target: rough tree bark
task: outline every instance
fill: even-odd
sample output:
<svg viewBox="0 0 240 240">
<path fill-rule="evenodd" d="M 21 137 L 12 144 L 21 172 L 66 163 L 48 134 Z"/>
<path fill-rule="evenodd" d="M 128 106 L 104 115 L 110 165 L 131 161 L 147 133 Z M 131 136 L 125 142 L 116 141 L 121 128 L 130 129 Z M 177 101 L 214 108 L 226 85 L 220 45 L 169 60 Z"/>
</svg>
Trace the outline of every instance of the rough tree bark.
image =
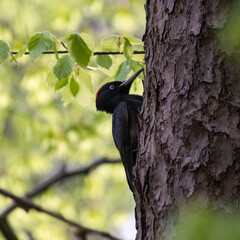
<svg viewBox="0 0 240 240">
<path fill-rule="evenodd" d="M 146 78 L 144 84 L 144 103 L 140 118 L 142 123 L 139 154 L 135 171 L 137 191 L 135 190 L 137 230 L 137 239 L 168 239 L 168 235 L 171 230 L 171 224 L 179 206 L 192 196 L 201 196 L 205 202 L 212 200 L 214 205 L 225 209 L 236 205 L 240 197 L 240 110 L 240 67 L 221 51 L 216 39 L 217 31 L 223 27 L 228 15 L 231 1 L 214 0 L 151 0 L 146 3 L 147 22 L 145 38 L 146 64 Z"/>
</svg>

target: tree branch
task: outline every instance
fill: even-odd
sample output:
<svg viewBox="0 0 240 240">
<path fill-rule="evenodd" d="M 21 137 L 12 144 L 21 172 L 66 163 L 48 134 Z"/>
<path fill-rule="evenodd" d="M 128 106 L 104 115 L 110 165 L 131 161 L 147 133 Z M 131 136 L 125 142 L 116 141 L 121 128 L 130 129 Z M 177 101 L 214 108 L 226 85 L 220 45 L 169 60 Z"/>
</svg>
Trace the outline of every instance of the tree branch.
<svg viewBox="0 0 240 240">
<path fill-rule="evenodd" d="M 99 166 L 103 164 L 116 164 L 121 162 L 121 160 L 119 159 L 110 159 L 103 157 L 86 166 L 74 167 L 73 169 L 69 169 L 68 170 L 66 166 L 61 167 L 58 171 L 53 174 L 47 179 L 43 181 L 28 192 L 23 196 L 26 198 L 31 198 L 45 191 L 50 187 L 56 183 L 60 181 L 64 180 L 68 178 L 80 175 L 85 175 L 90 173 L 96 169 Z M 6 216 L 13 211 L 17 206 L 17 204 L 12 204 L 7 208 L 0 214 L 0 218 L 8 217 Z"/>
<path fill-rule="evenodd" d="M 18 240 L 18 239 L 12 228 L 5 217 L 1 218 L 3 217 L 0 217 L 0 228 L 3 235 L 7 240 Z"/>
<path fill-rule="evenodd" d="M 93 55 L 122 55 L 123 53 L 124 52 L 111 51 L 101 52 L 97 51 L 99 52 L 94 52 Z M 66 54 L 69 52 L 66 50 L 61 50 L 56 52 L 59 54 Z M 145 54 L 145 51 L 134 51 L 133 54 Z M 42 54 L 55 54 L 55 51 L 45 51 L 47 52 L 43 52 Z M 14 55 L 15 55 L 19 52 L 15 51 L 10 52 Z M 28 52 L 23 53 L 26 55 L 27 55 L 31 54 Z"/>
<path fill-rule="evenodd" d="M 100 231 L 85 227 L 82 225 L 74 221 L 70 220 L 66 218 L 62 215 L 56 212 L 51 211 L 43 208 L 39 205 L 34 203 L 28 199 L 19 197 L 5 190 L 0 188 L 0 194 L 1 194 L 15 201 L 18 206 L 28 212 L 32 209 L 45 214 L 61 221 L 69 225 L 70 226 L 77 228 L 77 236 L 83 236 L 82 238 L 89 234 L 95 234 L 106 238 L 112 240 L 119 240 L 119 239 L 113 236 L 108 233 Z"/>
<path fill-rule="evenodd" d="M 96 169 L 99 166 L 103 164 L 114 164 L 119 163 L 122 161 L 119 159 L 115 159 L 117 160 L 105 158 L 103 157 L 86 166 L 74 167 L 76 168 L 69 169 L 68 170 L 66 166 L 62 166 L 58 171 L 53 173 L 49 178 L 45 180 L 40 183 L 30 191 L 24 195 L 26 196 L 24 197 L 31 198 L 43 192 L 56 183 L 70 177 L 81 175 L 85 175 L 90 173 Z M 0 229 L 7 240 L 16 240 L 18 239 L 13 230 L 11 226 L 7 221 L 7 217 L 12 211 L 18 207 L 19 206 L 15 203 L 11 205 L 4 211 L 0 214 Z"/>
</svg>

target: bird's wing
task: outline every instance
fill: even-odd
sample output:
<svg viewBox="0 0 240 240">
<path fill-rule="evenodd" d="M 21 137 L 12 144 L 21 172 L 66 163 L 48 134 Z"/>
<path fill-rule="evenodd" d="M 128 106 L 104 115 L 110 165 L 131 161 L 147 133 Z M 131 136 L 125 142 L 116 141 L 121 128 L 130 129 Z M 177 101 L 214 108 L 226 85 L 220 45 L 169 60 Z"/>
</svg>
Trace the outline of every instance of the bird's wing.
<svg viewBox="0 0 240 240">
<path fill-rule="evenodd" d="M 127 102 L 128 111 L 129 117 L 129 124 L 130 134 L 130 138 L 132 150 L 133 167 L 135 165 L 137 153 L 138 144 L 138 140 L 139 136 L 140 128 L 138 117 L 138 113 L 142 105 L 143 101 L 143 100 L 142 96 L 136 95 L 128 95 L 129 97 L 126 102 Z"/>
<path fill-rule="evenodd" d="M 129 115 L 128 110 L 127 103 L 123 101 L 118 104 L 115 108 L 113 113 L 112 132 L 114 140 L 116 146 L 119 151 L 125 170 L 127 177 L 128 183 L 131 190 L 132 190 L 132 171 L 133 167 L 132 150 L 130 139 L 129 120 Z"/>
</svg>

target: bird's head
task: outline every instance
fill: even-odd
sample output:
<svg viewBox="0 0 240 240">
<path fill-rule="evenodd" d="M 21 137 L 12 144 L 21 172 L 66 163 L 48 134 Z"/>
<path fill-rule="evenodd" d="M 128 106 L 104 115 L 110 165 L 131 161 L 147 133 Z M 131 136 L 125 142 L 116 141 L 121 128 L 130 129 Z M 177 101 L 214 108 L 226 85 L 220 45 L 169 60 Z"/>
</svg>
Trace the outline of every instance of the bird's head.
<svg viewBox="0 0 240 240">
<path fill-rule="evenodd" d="M 96 107 L 98 111 L 104 111 L 108 113 L 113 113 L 113 111 L 116 105 L 122 100 L 123 100 L 124 96 L 128 95 L 132 83 L 142 71 L 144 69 L 141 69 L 126 80 L 122 82 L 118 81 L 115 81 L 107 83 L 101 87 L 99 89 L 96 94 L 96 98 L 95 103 L 96 101 Z"/>
</svg>

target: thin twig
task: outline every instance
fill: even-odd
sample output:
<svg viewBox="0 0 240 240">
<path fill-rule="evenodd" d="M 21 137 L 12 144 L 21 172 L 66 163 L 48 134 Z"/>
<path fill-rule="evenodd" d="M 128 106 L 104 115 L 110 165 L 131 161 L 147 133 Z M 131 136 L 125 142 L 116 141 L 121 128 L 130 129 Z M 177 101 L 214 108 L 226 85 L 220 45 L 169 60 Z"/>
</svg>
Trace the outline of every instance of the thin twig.
<svg viewBox="0 0 240 240">
<path fill-rule="evenodd" d="M 67 48 L 65 44 L 63 43 L 65 42 L 61 42 L 62 46 L 67 50 Z"/>
<path fill-rule="evenodd" d="M 53 174 L 47 179 L 43 181 L 38 185 L 24 195 L 24 197 L 29 198 L 31 198 L 45 191 L 50 187 L 56 183 L 65 179 L 70 178 L 76 176 L 89 174 L 99 166 L 103 164 L 116 164 L 121 162 L 121 160 L 119 159 L 111 159 L 105 158 L 103 157 L 86 166 L 74 167 L 73 169 L 69 169 L 66 167 L 61 167 L 58 171 Z M 2 218 L 7 217 L 7 215 L 13 211 L 17 206 L 18 205 L 13 203 L 13 204 L 8 207 L 2 212 L 0 213 L 0 217 Z"/>
<path fill-rule="evenodd" d="M 76 227 L 79 234 L 80 233 L 84 233 L 85 235 L 90 234 L 94 234 L 107 238 L 111 240 L 119 240 L 119 239 L 113 236 L 108 233 L 93 229 L 85 227 L 82 225 L 76 222 L 66 218 L 62 215 L 56 212 L 51 211 L 41 207 L 40 205 L 34 203 L 28 199 L 19 197 L 11 193 L 10 192 L 0 188 L 0 194 L 1 194 L 6 197 L 10 198 L 16 202 L 19 207 L 27 211 L 33 209 L 37 211 L 45 214 L 61 221 L 69 225 L 69 226 Z"/>
<path fill-rule="evenodd" d="M 111 51 L 107 51 L 105 52 L 94 52 L 93 55 L 122 55 L 123 53 L 124 52 Z M 69 52 L 66 50 L 61 50 L 56 52 L 59 54 L 66 54 Z M 42 54 L 55 54 L 55 51 L 45 51 L 47 52 L 43 52 Z M 133 54 L 145 54 L 145 52 L 143 51 L 134 51 Z M 15 55 L 19 52 L 15 51 L 10 52 L 14 55 Z M 23 53 L 26 55 L 27 55 L 31 54 L 28 52 Z"/>
</svg>

